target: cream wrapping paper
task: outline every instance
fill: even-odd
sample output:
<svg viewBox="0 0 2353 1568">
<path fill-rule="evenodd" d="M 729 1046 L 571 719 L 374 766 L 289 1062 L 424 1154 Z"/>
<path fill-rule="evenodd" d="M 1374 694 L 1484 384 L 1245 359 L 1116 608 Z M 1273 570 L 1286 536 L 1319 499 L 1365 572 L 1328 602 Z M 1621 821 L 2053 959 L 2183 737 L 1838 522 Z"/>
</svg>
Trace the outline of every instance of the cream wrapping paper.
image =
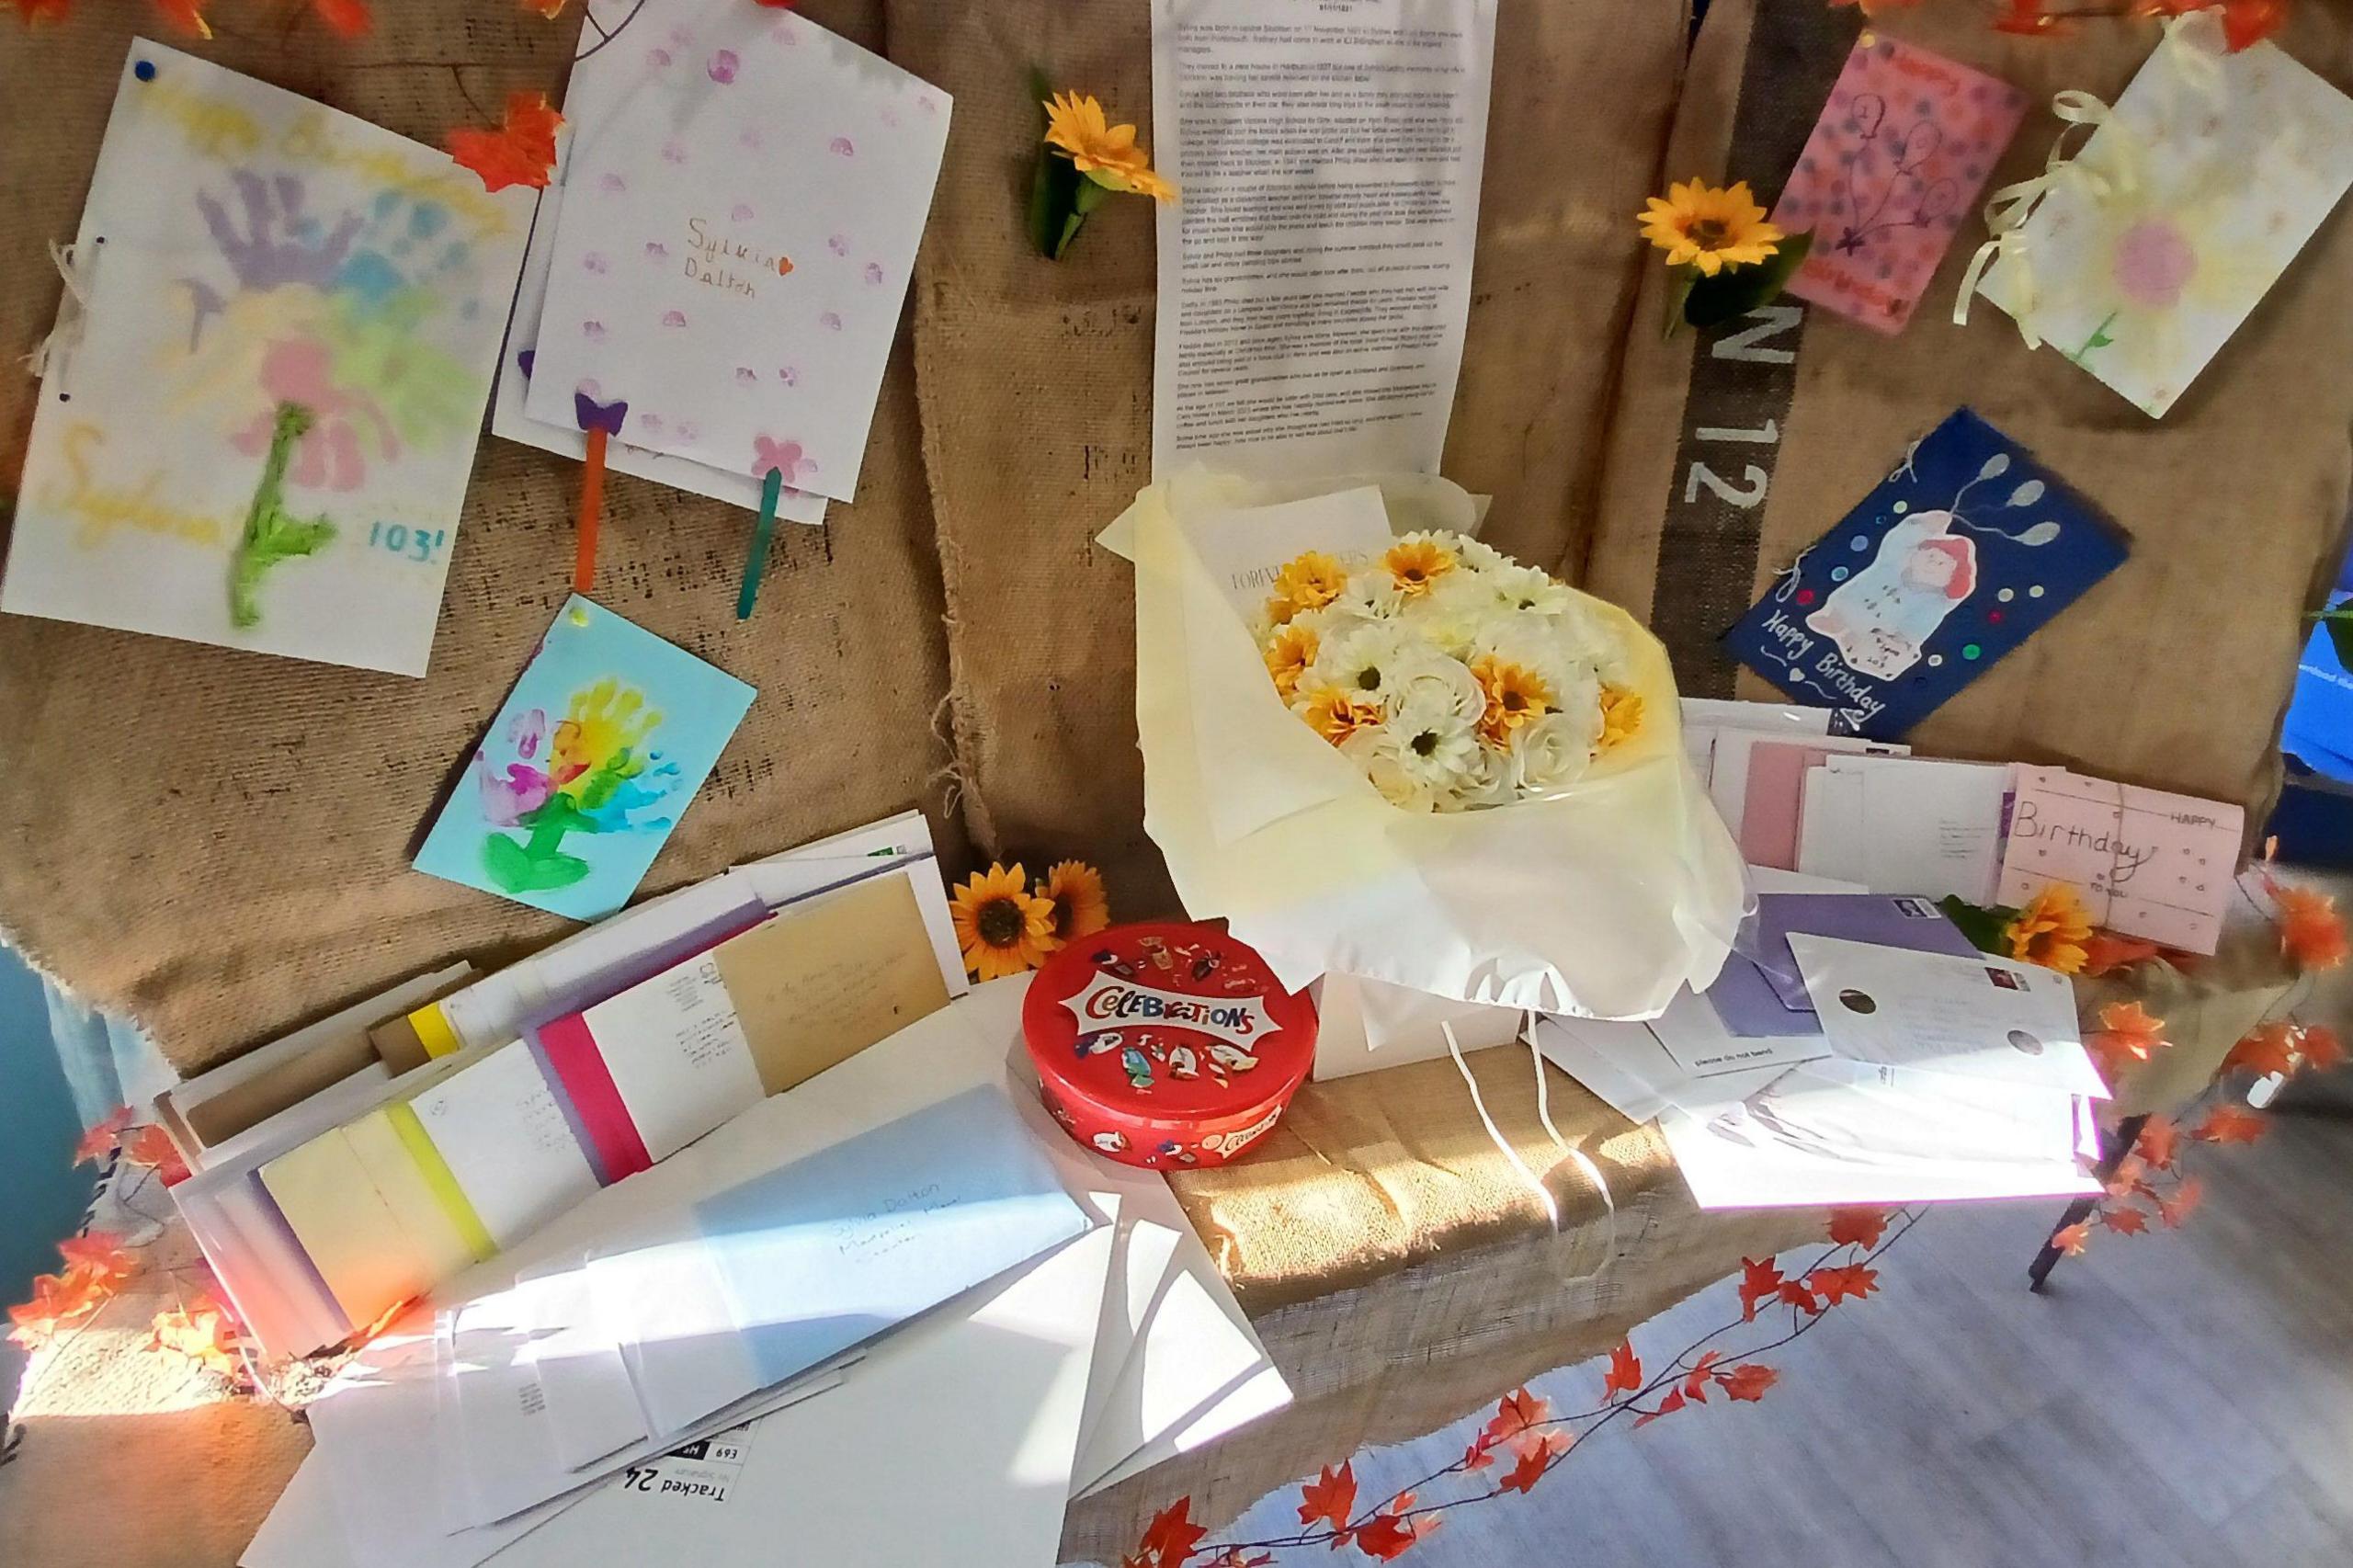
<svg viewBox="0 0 2353 1568">
<path fill-rule="evenodd" d="M 1136 565 L 1139 741 L 1145 763 L 1145 824 L 1190 915 L 1222 918 L 1294 988 L 1333 971 L 1472 1002 L 1602 1017 L 1654 1017 L 1683 984 L 1703 989 L 1718 972 L 1747 903 L 1744 871 L 1734 846 L 1689 767 L 1680 740 L 1676 690 L 1663 646 L 1622 610 L 1580 595 L 1580 607 L 1623 643 L 1643 717 L 1641 727 L 1558 796 L 1460 813 L 1416 813 L 1390 805 L 1357 768 L 1284 707 L 1243 621 L 1223 596 L 1187 528 L 1211 513 L 1377 483 L 1393 531 L 1472 526 L 1481 506 L 1457 485 L 1429 477 L 1260 484 L 1192 471 L 1145 489 L 1103 539 Z"/>
</svg>

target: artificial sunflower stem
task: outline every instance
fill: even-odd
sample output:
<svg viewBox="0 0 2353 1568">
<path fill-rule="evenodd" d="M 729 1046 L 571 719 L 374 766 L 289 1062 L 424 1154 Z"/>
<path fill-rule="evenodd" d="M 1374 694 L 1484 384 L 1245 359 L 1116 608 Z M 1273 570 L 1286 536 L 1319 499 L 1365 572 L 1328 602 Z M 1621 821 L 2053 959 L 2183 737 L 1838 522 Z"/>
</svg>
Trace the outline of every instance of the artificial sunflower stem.
<svg viewBox="0 0 2353 1568">
<path fill-rule="evenodd" d="M 748 619 L 753 610 L 765 564 L 770 550 L 782 486 L 782 472 L 771 466 L 764 476 L 760 508 L 744 573 L 736 610 L 738 621 Z"/>
<path fill-rule="evenodd" d="M 608 435 L 603 426 L 593 426 L 587 430 L 576 533 L 574 585 L 575 592 L 585 596 L 592 587 L 601 513 L 602 488 L 605 475 Z"/>
</svg>

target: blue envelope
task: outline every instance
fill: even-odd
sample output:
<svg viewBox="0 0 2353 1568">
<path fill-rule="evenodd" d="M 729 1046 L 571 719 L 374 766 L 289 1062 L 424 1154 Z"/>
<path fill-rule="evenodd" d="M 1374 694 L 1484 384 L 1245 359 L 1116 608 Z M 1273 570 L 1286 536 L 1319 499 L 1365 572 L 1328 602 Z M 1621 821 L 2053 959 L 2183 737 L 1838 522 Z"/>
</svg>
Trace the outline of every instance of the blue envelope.
<svg viewBox="0 0 2353 1568">
<path fill-rule="evenodd" d="M 1063 1188 L 1053 1164 L 1000 1089 L 985 1085 L 751 1180 L 695 1206 L 692 1213 L 761 1387 L 780 1382 L 1086 1232 L 1091 1221 Z"/>
<path fill-rule="evenodd" d="M 1705 994 L 1728 1031 L 1744 1039 L 1817 1035 L 1822 1031 L 1787 938 L 1794 932 L 1917 951 L 1969 957 L 1977 950 L 1932 902 L 1919 898 L 1862 893 L 1763 893 L 1748 941 L 1728 958 L 1721 976 Z"/>
<path fill-rule="evenodd" d="M 2120 565 L 2127 553 L 2126 538 L 2024 449 L 1963 408 L 1914 444 L 1892 474 L 1779 577 L 1770 592 L 1724 636 L 1731 653 L 1802 702 L 1832 709 L 1832 732 L 1890 740 L 1903 733 Z"/>
</svg>

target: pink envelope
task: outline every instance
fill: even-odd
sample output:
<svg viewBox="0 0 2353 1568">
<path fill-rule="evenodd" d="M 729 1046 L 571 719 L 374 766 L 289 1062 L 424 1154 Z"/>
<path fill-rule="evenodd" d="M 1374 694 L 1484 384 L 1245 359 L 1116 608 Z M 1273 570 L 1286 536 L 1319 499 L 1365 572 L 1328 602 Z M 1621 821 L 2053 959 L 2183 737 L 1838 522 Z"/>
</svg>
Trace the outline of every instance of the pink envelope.
<svg viewBox="0 0 2353 1568">
<path fill-rule="evenodd" d="M 2187 951 L 2212 954 L 2217 945 L 2233 888 L 2245 827 L 2241 807 L 2078 776 L 2061 768 L 2020 767 L 1996 899 L 2005 905 L 2023 906 L 2051 882 L 2064 882 L 2082 895 L 2097 926 Z"/>
<path fill-rule="evenodd" d="M 1787 233 L 1812 231 L 1813 248 L 1786 291 L 1892 335 L 1903 328 L 2023 118 L 2027 95 L 1996 78 L 1883 35 L 1867 32 L 1850 54 L 1770 217 Z"/>
</svg>

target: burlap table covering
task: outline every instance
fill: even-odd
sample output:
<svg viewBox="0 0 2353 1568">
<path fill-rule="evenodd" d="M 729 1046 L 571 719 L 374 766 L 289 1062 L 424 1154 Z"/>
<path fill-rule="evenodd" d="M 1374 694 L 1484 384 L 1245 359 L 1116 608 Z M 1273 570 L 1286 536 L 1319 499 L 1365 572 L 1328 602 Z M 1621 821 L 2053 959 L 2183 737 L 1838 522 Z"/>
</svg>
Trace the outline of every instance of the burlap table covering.
<svg viewBox="0 0 2353 1568">
<path fill-rule="evenodd" d="M 1716 333 L 1659 335 L 1663 273 L 1648 278 L 1627 347 L 1586 587 L 1647 618 L 1670 648 L 1686 694 L 1774 699 L 1777 688 L 1729 661 L 1715 642 L 1784 567 L 1883 479 L 1907 445 L 1964 403 L 2023 444 L 2133 537 L 2126 564 L 1903 737 L 1924 754 L 2064 764 L 2098 776 L 2247 804 L 2255 830 L 2275 788 L 2274 735 L 2294 677 L 2302 623 L 2340 559 L 2353 455 L 2353 319 L 2343 294 L 2353 269 L 2353 216 L 2342 205 L 2165 418 L 2152 420 L 2049 347 L 2029 353 L 2009 318 L 1981 299 L 1965 328 L 1949 319 L 1960 278 L 1984 225 L 1966 221 L 1913 320 L 1893 339 L 1837 316 L 1783 301 L 1803 326 L 1745 320 Z M 1770 206 L 1860 24 L 1856 11 L 1804 0 L 1716 0 L 1700 28 L 1665 164 L 1673 176 L 1747 177 Z M 1992 32 L 1979 6 L 1883 8 L 1872 26 L 2017 83 L 2035 105 L 1987 188 L 2039 174 L 2059 127 L 2048 106 L 2059 88 L 2084 88 L 2112 103 L 2156 40 L 2157 22 L 2090 21 L 2065 37 L 2021 38 Z M 2340 88 L 2353 84 L 2353 7 L 2303 4 L 2279 42 Z M 1728 442 L 1701 429 L 1762 430 L 1770 420 L 1777 438 Z M 1698 464 L 1741 498 L 1728 499 L 1694 471 Z"/>
</svg>

